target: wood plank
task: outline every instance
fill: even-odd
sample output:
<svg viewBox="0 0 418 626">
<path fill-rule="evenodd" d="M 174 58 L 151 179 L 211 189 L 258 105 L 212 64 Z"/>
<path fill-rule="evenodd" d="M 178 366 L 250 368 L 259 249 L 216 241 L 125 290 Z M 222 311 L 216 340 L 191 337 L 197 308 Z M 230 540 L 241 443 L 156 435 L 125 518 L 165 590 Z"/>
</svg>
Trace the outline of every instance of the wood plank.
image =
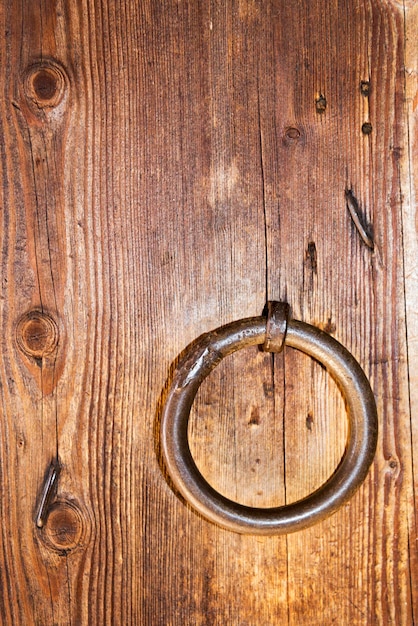
<svg viewBox="0 0 418 626">
<path fill-rule="evenodd" d="M 418 434 L 409 417 L 414 407 L 415 275 L 413 253 L 416 248 L 414 200 L 415 3 L 357 0 L 324 4 L 315 0 L 287 3 L 282 0 L 127 2 L 43 0 L 40 4 L 5 2 L 0 10 L 3 99 L 0 104 L 2 293 L 0 311 L 2 325 L 0 447 L 2 538 L 0 542 L 0 613 L 3 624 L 240 624 L 413 624 L 416 568 L 411 442 L 418 446 Z M 184 347 L 201 333 L 234 319 L 260 314 L 267 298 L 288 300 L 296 317 L 323 327 L 343 342 L 359 360 L 374 386 L 381 423 L 379 450 L 372 472 L 354 499 L 325 523 L 287 537 L 245 537 L 218 528 L 196 515 L 174 494 L 161 468 L 158 428 L 169 370 Z M 318 364 L 292 350 L 276 357 L 251 350 L 228 357 L 204 383 L 193 410 L 190 433 L 196 460 L 209 481 L 229 496 L 252 505 L 270 506 L 303 497 L 329 476 L 341 457 L 346 436 L 345 407 L 335 384 Z M 36 527 L 36 517 L 50 462 L 59 463 L 58 487 L 43 528 Z M 355 196 L 374 249 L 365 244 L 345 207 L 347 190 Z M 406 294 L 411 400 L 409 407 L 405 307 Z"/>
<path fill-rule="evenodd" d="M 408 336 L 408 365 L 410 404 L 410 421 L 413 461 L 413 480 L 409 521 L 409 546 L 411 565 L 411 585 L 414 619 L 418 619 L 418 471 L 418 425 L 415 417 L 418 413 L 418 280 L 418 267 L 417 263 L 418 251 L 417 192 L 418 134 L 417 118 L 418 114 L 418 49 L 416 43 L 418 39 L 418 4 L 414 2 L 406 3 L 405 18 L 405 88 L 408 143 L 400 157 L 400 169 L 403 196 L 402 209 L 404 248 L 405 295 Z"/>
<path fill-rule="evenodd" d="M 67 148 L 71 151 L 71 119 L 77 108 L 70 100 L 71 60 L 71 38 L 61 6 L 47 2 L 42 5 L 6 3 L 2 5 L 2 80 L 3 94 L 1 112 L 2 160 L 2 292 L 1 309 L 3 336 L 1 377 L 2 399 L 1 439 L 2 485 L 1 491 L 2 529 L 2 575 L 1 614 L 5 624 L 70 623 L 73 610 L 68 570 L 84 559 L 81 551 L 68 563 L 67 555 L 83 538 L 83 499 L 78 490 L 68 491 L 68 474 L 63 470 L 59 495 L 52 508 L 48 526 L 41 530 L 34 525 L 49 464 L 59 458 L 60 426 L 68 417 L 72 386 L 78 383 L 71 373 L 71 329 L 66 326 L 68 259 L 71 251 L 67 237 L 71 216 L 66 169 L 68 162 Z"/>
<path fill-rule="evenodd" d="M 347 507 L 322 524 L 288 538 L 289 623 L 323 623 L 364 624 L 413 623 L 407 519 L 411 492 L 411 464 L 404 301 L 401 203 L 402 193 L 398 162 L 399 148 L 406 147 L 407 137 L 402 110 L 403 84 L 403 13 L 390 3 L 331 3 L 325 13 L 320 3 L 302 3 L 282 9 L 276 24 L 276 48 L 281 67 L 276 76 L 274 97 L 269 83 L 261 97 L 262 103 L 277 102 L 275 120 L 267 103 L 262 116 L 266 148 L 265 173 L 271 234 L 269 241 L 269 294 L 286 296 L 298 318 L 325 326 L 354 353 L 374 385 L 381 423 L 380 445 L 374 467 L 366 484 Z M 344 434 L 338 426 L 345 413 L 327 379 L 322 380 L 322 372 L 310 374 L 310 364 L 286 355 L 286 390 L 290 376 L 299 393 L 286 393 L 286 406 L 292 406 L 294 412 L 286 422 L 286 495 L 295 500 L 308 488 L 331 473 L 337 459 L 321 450 L 327 437 Z M 300 472 L 300 461 L 294 458 L 300 450 L 306 416 L 311 416 L 311 433 L 319 430 L 316 458 L 306 450 L 302 457 L 309 460 L 306 472 Z M 347 194 L 356 198 L 367 235 L 374 240 L 374 250 L 369 247 L 347 211 Z M 324 406 L 318 406 L 322 393 L 328 398 Z"/>
</svg>

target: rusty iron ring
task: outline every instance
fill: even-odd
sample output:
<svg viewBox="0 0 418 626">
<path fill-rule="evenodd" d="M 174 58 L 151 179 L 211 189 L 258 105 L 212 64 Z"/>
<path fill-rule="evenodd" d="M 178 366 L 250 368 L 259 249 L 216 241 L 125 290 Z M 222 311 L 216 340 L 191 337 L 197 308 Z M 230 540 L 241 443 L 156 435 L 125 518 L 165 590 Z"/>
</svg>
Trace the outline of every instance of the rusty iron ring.
<svg viewBox="0 0 418 626">
<path fill-rule="evenodd" d="M 201 336 L 187 348 L 176 369 L 163 411 L 161 423 L 161 444 L 166 467 L 175 487 L 190 505 L 207 519 L 227 529 L 241 533 L 264 535 L 279 535 L 303 529 L 327 517 L 348 501 L 364 480 L 375 455 L 378 430 L 376 403 L 370 385 L 361 367 L 348 350 L 332 337 L 314 326 L 295 320 L 287 320 L 287 309 L 285 303 L 269 303 L 268 319 L 262 316 L 239 320 Z M 337 383 L 345 399 L 349 421 L 348 440 L 343 458 L 334 473 L 321 487 L 303 499 L 288 505 L 270 508 L 256 508 L 240 504 L 221 495 L 203 477 L 197 467 L 191 453 L 188 440 L 188 426 L 191 407 L 201 383 L 224 357 L 240 349 L 255 345 L 262 345 L 264 350 L 277 351 L 283 347 L 283 343 L 287 346 L 300 350 L 322 363 Z M 267 336 L 267 328 L 272 329 L 272 337 Z"/>
</svg>

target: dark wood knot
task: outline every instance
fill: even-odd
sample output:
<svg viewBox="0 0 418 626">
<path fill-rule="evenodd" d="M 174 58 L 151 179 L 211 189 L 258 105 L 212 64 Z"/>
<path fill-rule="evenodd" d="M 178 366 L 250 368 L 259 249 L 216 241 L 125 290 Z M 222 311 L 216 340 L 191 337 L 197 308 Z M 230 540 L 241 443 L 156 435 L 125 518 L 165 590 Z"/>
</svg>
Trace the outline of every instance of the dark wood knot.
<svg viewBox="0 0 418 626">
<path fill-rule="evenodd" d="M 48 111 L 57 107 L 62 101 L 66 92 L 69 82 L 68 77 L 63 67 L 56 61 L 52 59 L 46 59 L 30 65 L 24 72 L 23 77 L 23 94 L 29 108 L 36 117 L 41 113 L 45 115 Z"/>
<path fill-rule="evenodd" d="M 65 501 L 57 501 L 50 507 L 45 525 L 42 531 L 44 540 L 49 547 L 63 554 L 75 549 L 81 543 L 84 532 L 84 525 L 83 516 L 79 508 L 73 502 Z"/>
<path fill-rule="evenodd" d="M 19 349 L 28 356 L 37 359 L 41 359 L 50 354 L 56 349 L 59 339 L 59 333 L 57 324 L 51 316 L 38 310 L 26 312 L 19 320 L 16 329 L 16 338 Z"/>
</svg>

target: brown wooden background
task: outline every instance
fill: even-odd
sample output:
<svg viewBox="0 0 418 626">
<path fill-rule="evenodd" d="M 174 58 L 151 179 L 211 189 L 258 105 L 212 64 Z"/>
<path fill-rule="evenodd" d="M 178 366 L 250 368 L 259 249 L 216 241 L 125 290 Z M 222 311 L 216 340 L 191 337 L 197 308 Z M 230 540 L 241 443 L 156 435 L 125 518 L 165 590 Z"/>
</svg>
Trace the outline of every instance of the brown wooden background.
<svg viewBox="0 0 418 626">
<path fill-rule="evenodd" d="M 50 0 L 11 2 L 0 3 L 1 42 L 0 159 L 1 346 L 0 365 L 0 614 L 2 625 L 98 624 L 145 625 L 410 625 L 418 622 L 417 470 L 418 444 L 418 255 L 415 195 L 417 191 L 418 7 L 416 1 L 362 0 L 204 0 Z M 158 422 L 170 365 L 193 338 L 223 323 L 261 313 L 267 299 L 286 299 L 295 317 L 325 328 L 349 348 L 368 374 L 378 402 L 380 434 L 377 458 L 366 482 L 350 503 L 330 519 L 307 530 L 279 538 L 242 536 L 217 528 L 187 509 L 171 490 L 159 467 Z M 346 433 L 345 409 L 335 384 L 318 364 L 291 350 L 280 357 L 249 350 L 229 358 L 204 383 L 194 409 L 191 430 L 194 453 L 202 471 L 220 491 L 245 503 L 261 506 L 290 502 L 310 492 L 331 474 L 343 452 Z M 60 463 L 61 471 L 43 528 L 35 524 L 50 462 Z M 347 209 L 347 199 L 358 215 L 359 228 Z"/>
</svg>

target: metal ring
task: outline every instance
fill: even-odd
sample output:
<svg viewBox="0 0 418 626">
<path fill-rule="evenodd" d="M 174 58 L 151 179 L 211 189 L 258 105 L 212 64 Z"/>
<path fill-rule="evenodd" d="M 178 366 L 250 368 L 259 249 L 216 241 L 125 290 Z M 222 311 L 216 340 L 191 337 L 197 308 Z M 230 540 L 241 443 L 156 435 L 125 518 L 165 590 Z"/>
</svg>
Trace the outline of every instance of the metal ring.
<svg viewBox="0 0 418 626">
<path fill-rule="evenodd" d="M 203 335 L 187 348 L 175 372 L 163 411 L 161 423 L 161 442 L 164 461 L 175 487 L 190 505 L 207 519 L 227 529 L 241 533 L 264 535 L 284 534 L 305 528 L 327 517 L 348 501 L 366 477 L 376 450 L 378 429 L 375 399 L 366 376 L 358 363 L 346 348 L 328 334 L 311 325 L 290 319 L 285 336 L 285 345 L 300 350 L 322 363 L 336 381 L 345 399 L 348 412 L 349 426 L 348 442 L 341 462 L 331 477 L 317 490 L 301 500 L 288 505 L 270 508 L 256 508 L 240 504 L 221 495 L 207 482 L 198 469 L 191 454 L 188 439 L 188 426 L 190 411 L 200 384 L 223 358 L 237 350 L 253 345 L 266 344 L 266 317 L 253 317 L 234 322 Z"/>
</svg>

